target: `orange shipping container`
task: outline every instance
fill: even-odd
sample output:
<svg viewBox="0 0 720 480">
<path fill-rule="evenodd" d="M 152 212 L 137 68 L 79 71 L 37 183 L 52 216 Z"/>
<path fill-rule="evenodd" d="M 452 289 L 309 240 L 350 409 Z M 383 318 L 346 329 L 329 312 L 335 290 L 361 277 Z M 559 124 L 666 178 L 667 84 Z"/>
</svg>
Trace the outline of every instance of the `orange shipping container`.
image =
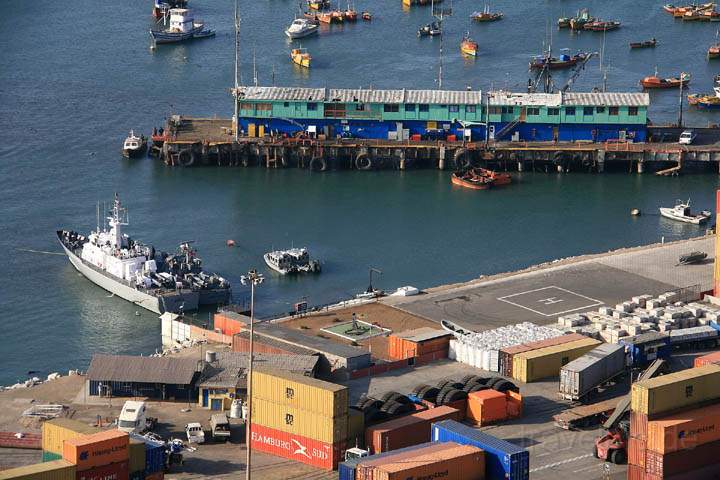
<svg viewBox="0 0 720 480">
<path fill-rule="evenodd" d="M 370 448 L 373 453 L 380 453 L 418 444 L 430 441 L 432 423 L 447 419 L 460 420 L 458 410 L 447 406 L 440 406 L 369 427 L 366 431 L 366 447 Z"/>
<path fill-rule="evenodd" d="M 628 464 L 633 465 L 639 466 L 645 468 L 645 462 L 646 442 L 635 438 L 630 437 L 628 441 Z"/>
<path fill-rule="evenodd" d="M 127 433 L 117 430 L 110 430 L 64 441 L 63 456 L 64 459 L 76 465 L 78 471 L 128 460 L 129 450 L 129 437 Z"/>
<path fill-rule="evenodd" d="M 450 334 L 447 332 L 427 327 L 414 330 L 393 334 L 388 337 L 388 353 L 391 359 L 398 360 L 420 356 L 449 349 Z"/>
<path fill-rule="evenodd" d="M 404 461 L 415 457 L 433 452 L 437 452 L 456 447 L 458 444 L 451 442 L 430 442 L 419 448 L 393 454 L 388 457 L 376 458 L 373 456 L 367 457 L 356 466 L 355 475 L 355 480 L 374 480 L 375 467 L 388 463 Z"/>
<path fill-rule="evenodd" d="M 643 468 L 639 466 L 633 465 L 628 465 L 628 471 L 627 480 L 645 480 L 645 472 Z"/>
<path fill-rule="evenodd" d="M 458 445 L 453 448 L 414 457 L 398 462 L 382 464 L 374 468 L 373 480 L 435 479 L 440 477 L 444 480 L 483 480 L 485 476 L 485 452 L 476 447 L 467 445 Z"/>
<path fill-rule="evenodd" d="M 717 351 L 695 358 L 694 363 L 695 368 L 701 367 L 709 364 L 713 364 L 720 363 L 720 351 Z"/>
<path fill-rule="evenodd" d="M 720 404 L 716 404 L 688 411 L 661 419 L 648 422 L 647 448 L 658 453 L 668 453 L 680 450 L 685 450 L 720 439 Z"/>
<path fill-rule="evenodd" d="M 630 417 L 630 435 L 635 438 L 642 440 L 646 440 L 647 438 L 648 420 L 647 415 L 637 412 L 631 410 Z"/>
<path fill-rule="evenodd" d="M 466 416 L 468 420 L 478 425 L 485 425 L 497 421 L 503 420 L 507 418 L 507 398 L 505 393 L 489 389 L 470 393 L 468 397 Z"/>
</svg>

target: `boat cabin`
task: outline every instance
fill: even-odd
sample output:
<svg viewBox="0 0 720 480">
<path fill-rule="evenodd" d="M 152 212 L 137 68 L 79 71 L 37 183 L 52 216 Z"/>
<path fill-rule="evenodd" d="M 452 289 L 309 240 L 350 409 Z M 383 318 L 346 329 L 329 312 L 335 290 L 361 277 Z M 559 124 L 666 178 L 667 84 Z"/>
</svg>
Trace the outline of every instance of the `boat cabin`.
<svg viewBox="0 0 720 480">
<path fill-rule="evenodd" d="M 194 25 L 193 24 L 194 20 L 189 9 L 170 9 L 170 23 L 169 28 L 171 32 L 185 33 L 193 30 Z"/>
<path fill-rule="evenodd" d="M 648 93 L 515 93 L 503 91 L 484 92 L 471 90 L 408 90 L 338 89 L 300 87 L 264 87 L 244 86 L 238 88 L 237 95 L 239 117 L 237 122 L 245 136 L 261 136 L 271 132 L 278 135 L 339 136 L 390 140 L 433 139 L 454 136 L 458 139 L 477 141 L 488 139 L 508 141 L 591 141 L 624 140 L 640 142 L 647 140 Z"/>
</svg>

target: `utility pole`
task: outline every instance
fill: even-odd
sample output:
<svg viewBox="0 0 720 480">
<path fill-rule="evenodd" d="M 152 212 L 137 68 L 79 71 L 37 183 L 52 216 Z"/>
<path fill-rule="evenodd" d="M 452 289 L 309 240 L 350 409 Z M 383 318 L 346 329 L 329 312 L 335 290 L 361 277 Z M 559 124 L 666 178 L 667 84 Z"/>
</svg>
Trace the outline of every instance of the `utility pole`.
<svg viewBox="0 0 720 480">
<path fill-rule="evenodd" d="M 685 76 L 685 72 L 681 72 L 680 76 L 679 95 L 679 108 L 678 127 L 682 129 L 683 121 L 683 89 Z"/>
<path fill-rule="evenodd" d="M 255 287 L 261 284 L 264 280 L 263 276 L 254 269 L 248 272 L 247 276 L 243 275 L 240 279 L 243 285 L 250 284 L 251 290 L 250 317 L 250 344 L 248 368 L 248 373 L 246 379 L 247 404 L 246 427 L 246 480 L 251 480 L 251 430 L 252 408 L 252 381 L 253 365 L 254 343 L 254 301 Z"/>
<path fill-rule="evenodd" d="M 239 45 L 240 25 L 240 21 L 238 9 L 238 0 L 235 0 L 234 20 L 235 28 L 235 54 L 234 77 L 234 92 L 233 96 L 234 102 L 234 115 L 233 122 L 235 126 L 234 133 L 234 141 L 238 143 L 239 137 L 239 91 L 239 79 L 238 81 L 240 64 L 239 57 L 240 43 Z"/>
</svg>

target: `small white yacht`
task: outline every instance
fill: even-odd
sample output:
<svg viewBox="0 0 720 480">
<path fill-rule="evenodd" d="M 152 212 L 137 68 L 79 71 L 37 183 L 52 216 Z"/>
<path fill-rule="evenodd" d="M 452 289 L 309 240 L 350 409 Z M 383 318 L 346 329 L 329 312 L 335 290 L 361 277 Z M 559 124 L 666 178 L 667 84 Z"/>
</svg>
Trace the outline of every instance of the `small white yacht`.
<svg viewBox="0 0 720 480">
<path fill-rule="evenodd" d="M 317 24 L 311 22 L 309 19 L 299 18 L 294 20 L 290 26 L 285 30 L 286 35 L 291 39 L 303 38 L 313 34 L 317 33 L 319 28 Z"/>
<path fill-rule="evenodd" d="M 124 141 L 122 153 L 124 157 L 129 158 L 133 158 L 141 156 L 144 154 L 147 148 L 147 138 L 143 135 L 137 137 L 132 129 Z"/>
<path fill-rule="evenodd" d="M 264 255 L 264 259 L 268 267 L 283 275 L 297 273 L 319 273 L 321 268 L 318 260 L 311 260 L 308 252 L 306 248 L 293 248 L 288 250 L 281 250 L 269 252 Z"/>
<path fill-rule="evenodd" d="M 659 208 L 661 216 L 679 221 L 698 225 L 706 222 L 711 217 L 712 213 L 709 211 L 705 210 L 697 214 L 692 214 L 690 207 L 690 199 L 685 202 L 678 200 L 676 204 L 673 208 L 661 207 Z"/>
</svg>

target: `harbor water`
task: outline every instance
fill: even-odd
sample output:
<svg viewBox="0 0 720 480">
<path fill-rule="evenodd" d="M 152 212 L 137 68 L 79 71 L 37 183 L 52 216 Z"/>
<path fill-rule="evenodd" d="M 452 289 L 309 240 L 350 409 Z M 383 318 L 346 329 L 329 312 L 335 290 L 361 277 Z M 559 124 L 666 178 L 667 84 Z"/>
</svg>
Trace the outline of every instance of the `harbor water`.
<svg viewBox="0 0 720 480">
<path fill-rule="evenodd" d="M 233 109 L 227 93 L 232 81 L 233 40 L 232 1 L 190 1 L 218 37 L 149 51 L 150 1 L 58 3 L 42 0 L 35 2 L 9 2 L 0 21 L 0 182 L 0 246 L 5 254 L 0 300 L 4 321 L 0 384 L 14 383 L 33 371 L 39 374 L 86 367 L 93 352 L 148 354 L 160 346 L 160 329 L 157 317 L 97 288 L 78 275 L 62 255 L 53 234 L 58 227 L 88 231 L 95 226 L 95 204 L 118 192 L 130 212 L 129 235 L 170 251 L 182 241 L 194 240 L 207 269 L 231 279 L 237 299 L 247 294 L 239 283 L 240 274 L 255 266 L 267 275 L 256 296 L 260 316 L 285 312 L 305 296 L 312 306 L 347 298 L 367 287 L 368 267 L 381 269 L 375 285 L 388 290 L 404 285 L 427 287 L 520 268 L 556 258 L 697 235 L 704 229 L 669 222 L 656 215 L 657 207 L 690 197 L 696 209 L 712 208 L 717 176 L 710 174 L 668 178 L 631 174 L 518 174 L 512 186 L 483 193 L 452 188 L 447 171 L 310 173 L 306 171 L 229 168 L 169 168 L 152 159 L 126 160 L 119 155 L 122 141 L 130 128 L 148 133 L 171 113 L 228 117 Z M 479 4 L 456 0 L 443 43 L 444 88 L 525 88 L 529 57 L 540 52 L 551 31 L 554 48 L 602 50 L 602 34 L 557 32 L 555 20 L 586 5 L 597 16 L 621 19 L 624 27 L 605 36 L 608 90 L 636 91 L 638 79 L 658 69 L 669 76 L 682 69 L 693 73 L 693 91 L 708 91 L 720 65 L 708 63 L 703 53 L 715 37 L 715 24 L 682 24 L 661 11 L 661 3 L 550 1 L 522 5 L 506 0 L 490 6 L 505 13 L 504 21 L 474 26 L 467 17 Z M 396 88 L 435 88 L 440 40 L 416 38 L 417 26 L 430 21 L 429 7 L 414 7 L 406 13 L 397 2 L 357 1 L 354 8 L 373 12 L 373 22 L 323 29 L 318 37 L 301 42 L 314 56 L 313 68 L 306 72 L 290 65 L 288 42 L 283 33 L 298 8 L 294 1 L 272 0 L 265 2 L 242 2 L 243 81 L 251 81 L 254 50 L 260 84 L 284 85 Z M 322 263 L 322 274 L 285 279 L 268 272 L 261 259 L 264 251 L 305 245 Z M 650 116 L 656 123 L 675 121 L 678 92 L 653 92 Z M 585 92 L 603 82 L 597 59 L 592 60 L 572 89 Z M 480 43 L 480 56 L 472 62 L 461 58 L 457 46 L 466 30 Z M 658 48 L 630 53 L 627 43 L 656 36 Z M 718 121 L 716 116 L 686 110 L 684 119 L 699 126 Z M 630 208 L 640 208 L 646 215 L 631 218 Z M 224 246 L 228 238 L 236 241 L 234 249 Z"/>
</svg>

